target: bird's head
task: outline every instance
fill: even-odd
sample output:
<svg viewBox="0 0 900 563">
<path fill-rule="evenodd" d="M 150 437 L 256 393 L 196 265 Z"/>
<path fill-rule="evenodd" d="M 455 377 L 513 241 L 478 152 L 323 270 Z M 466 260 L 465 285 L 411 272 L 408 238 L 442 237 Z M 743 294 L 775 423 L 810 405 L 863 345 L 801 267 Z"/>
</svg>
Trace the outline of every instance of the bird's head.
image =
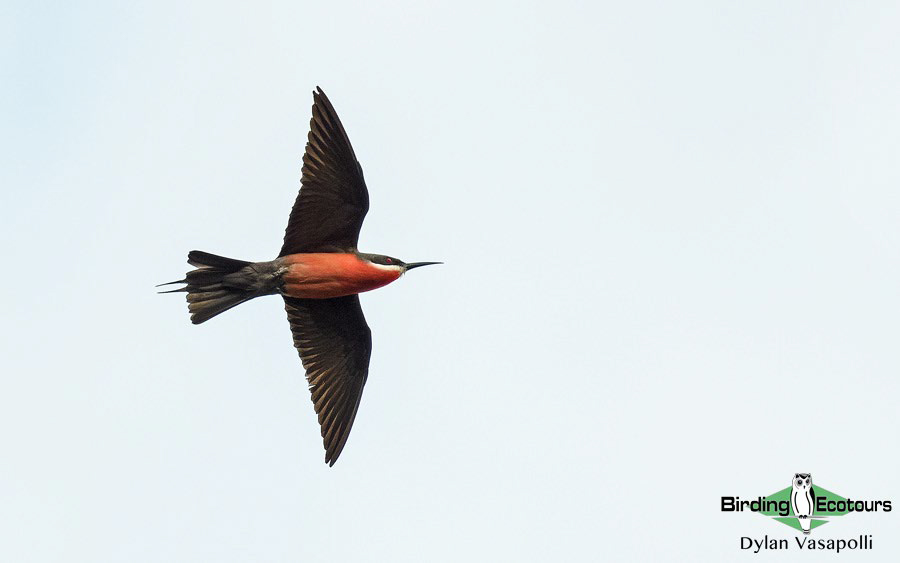
<svg viewBox="0 0 900 563">
<path fill-rule="evenodd" d="M 387 269 L 399 271 L 401 274 L 411 269 L 429 265 L 442 264 L 442 262 L 422 262 L 406 263 L 399 259 L 385 255 L 371 254 L 364 254 L 360 253 L 360 257 L 377 266 Z"/>
</svg>

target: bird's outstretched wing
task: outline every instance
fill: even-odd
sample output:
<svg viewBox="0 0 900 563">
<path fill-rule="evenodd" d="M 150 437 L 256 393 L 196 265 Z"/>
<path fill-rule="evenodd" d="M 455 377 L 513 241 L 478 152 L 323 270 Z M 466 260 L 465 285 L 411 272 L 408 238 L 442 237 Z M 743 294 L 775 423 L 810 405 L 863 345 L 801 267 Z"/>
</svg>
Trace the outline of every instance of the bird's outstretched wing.
<svg viewBox="0 0 900 563">
<path fill-rule="evenodd" d="M 326 454 L 325 462 L 333 465 L 343 449 L 354 421 L 367 377 L 371 348 L 371 332 L 365 320 L 357 294 L 333 299 L 312 299 L 284 298 L 295 345 L 299 352 L 306 374 L 321 429 Z"/>
<path fill-rule="evenodd" d="M 332 105 L 322 90 L 318 88 L 313 94 L 314 100 L 307 145 L 303 159 L 301 188 L 291 212 L 284 239 L 284 243 L 279 256 L 310 252 L 345 252 L 356 248 L 361 227 L 369 206 L 369 198 L 361 167 L 356 158 L 348 137 Z"/>
</svg>

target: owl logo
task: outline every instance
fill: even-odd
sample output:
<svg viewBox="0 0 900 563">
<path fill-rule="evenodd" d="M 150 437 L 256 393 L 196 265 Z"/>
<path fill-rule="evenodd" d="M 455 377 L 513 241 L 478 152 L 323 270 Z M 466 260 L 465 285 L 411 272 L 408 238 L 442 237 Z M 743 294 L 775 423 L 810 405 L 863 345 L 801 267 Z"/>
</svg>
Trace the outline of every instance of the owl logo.
<svg viewBox="0 0 900 563">
<path fill-rule="evenodd" d="M 814 513 L 815 501 L 815 494 L 812 485 L 811 474 L 807 473 L 796 473 L 792 481 L 791 502 L 791 507 L 794 513 L 797 518 L 803 534 L 809 535 L 811 527 L 811 517 Z"/>
</svg>

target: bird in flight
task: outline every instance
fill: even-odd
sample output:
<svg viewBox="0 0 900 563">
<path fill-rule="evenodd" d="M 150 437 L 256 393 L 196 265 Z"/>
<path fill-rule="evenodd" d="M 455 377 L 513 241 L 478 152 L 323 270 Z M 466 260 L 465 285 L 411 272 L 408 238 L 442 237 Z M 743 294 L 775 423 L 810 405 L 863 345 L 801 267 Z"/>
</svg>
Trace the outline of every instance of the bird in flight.
<svg viewBox="0 0 900 563">
<path fill-rule="evenodd" d="M 302 168 L 301 188 L 291 211 L 281 251 L 275 260 L 260 262 L 241 261 L 195 250 L 188 253 L 188 263 L 195 268 L 181 280 L 160 285 L 186 284 L 180 288 L 160 293 L 186 292 L 191 321 L 197 325 L 241 303 L 260 296 L 278 294 L 283 297 L 294 341 L 306 373 L 325 448 L 325 462 L 333 466 L 344 447 L 356 416 L 367 375 L 371 351 L 371 333 L 361 309 L 358 294 L 384 286 L 396 280 L 408 270 L 441 262 L 404 262 L 391 256 L 358 252 L 357 247 L 360 229 L 369 207 L 369 197 L 362 170 L 336 112 L 323 91 L 317 87 Z"/>
</svg>

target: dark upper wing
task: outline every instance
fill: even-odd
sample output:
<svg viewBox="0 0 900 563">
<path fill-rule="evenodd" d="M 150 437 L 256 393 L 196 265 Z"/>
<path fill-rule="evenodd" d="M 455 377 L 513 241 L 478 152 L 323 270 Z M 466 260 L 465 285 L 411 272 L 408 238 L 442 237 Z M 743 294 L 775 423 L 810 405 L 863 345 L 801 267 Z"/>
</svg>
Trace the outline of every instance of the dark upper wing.
<svg viewBox="0 0 900 563">
<path fill-rule="evenodd" d="M 357 294 L 333 299 L 310 299 L 284 298 L 294 340 L 306 372 L 326 451 L 326 463 L 333 465 L 344 447 L 355 418 L 366 379 L 371 351 L 371 332 L 365 320 Z"/>
<path fill-rule="evenodd" d="M 307 144 L 303 159 L 301 188 L 290 215 L 280 256 L 304 252 L 326 252 L 345 251 L 356 248 L 360 229 L 369 206 L 369 198 L 362 171 L 345 131 L 332 105 L 321 89 L 315 92 Z"/>
</svg>

